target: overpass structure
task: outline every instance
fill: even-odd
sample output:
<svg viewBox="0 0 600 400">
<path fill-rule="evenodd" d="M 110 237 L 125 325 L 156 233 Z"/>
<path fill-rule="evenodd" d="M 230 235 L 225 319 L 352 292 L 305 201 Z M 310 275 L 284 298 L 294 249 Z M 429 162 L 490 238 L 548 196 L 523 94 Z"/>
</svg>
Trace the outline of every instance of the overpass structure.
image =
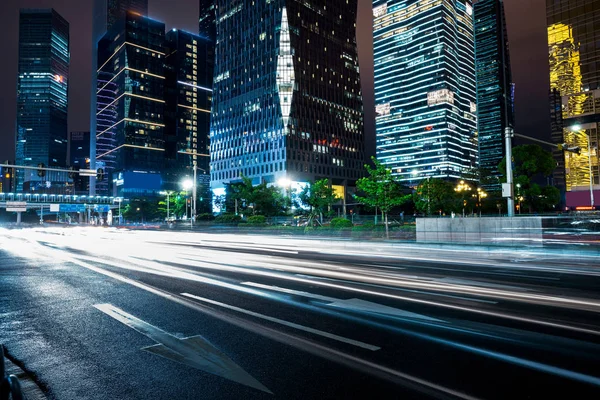
<svg viewBox="0 0 600 400">
<path fill-rule="evenodd" d="M 92 216 L 97 214 L 101 217 L 105 218 L 114 210 L 118 210 L 118 216 L 121 216 L 121 204 L 129 201 L 119 197 L 97 196 L 86 196 L 54 194 L 24 193 L 0 193 L 0 209 L 5 208 L 7 212 L 17 212 L 17 223 L 21 223 L 21 213 L 30 210 L 39 211 L 40 221 L 43 221 L 43 215 L 53 213 L 64 213 L 68 214 L 75 213 L 79 214 L 79 223 L 85 219 L 89 222 L 92 218 Z"/>
</svg>

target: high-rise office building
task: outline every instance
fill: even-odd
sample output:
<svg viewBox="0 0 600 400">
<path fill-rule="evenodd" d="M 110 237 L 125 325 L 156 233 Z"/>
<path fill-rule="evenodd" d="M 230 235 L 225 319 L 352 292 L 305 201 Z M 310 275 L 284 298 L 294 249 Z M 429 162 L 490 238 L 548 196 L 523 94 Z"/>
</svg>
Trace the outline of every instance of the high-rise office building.
<svg viewBox="0 0 600 400">
<path fill-rule="evenodd" d="M 69 165 L 73 170 L 90 169 L 90 132 L 75 131 L 70 132 L 69 143 Z M 74 187 L 77 194 L 84 194 L 89 188 L 89 177 L 82 177 L 76 174 L 73 179 Z"/>
<path fill-rule="evenodd" d="M 215 4 L 216 0 L 199 0 L 199 35 L 214 42 L 216 38 L 216 15 Z"/>
<path fill-rule="evenodd" d="M 125 18 L 125 10 L 130 10 L 139 14 L 144 15 L 148 15 L 148 0 L 93 0 L 92 43 L 92 75 L 91 96 L 90 119 L 90 159 L 91 161 L 90 168 L 97 169 L 95 157 L 96 151 L 96 119 L 97 105 L 96 101 L 97 91 L 97 71 L 98 43 L 108 30 L 116 21 L 120 17 Z M 90 178 L 90 194 L 95 194 L 95 178 Z M 104 166 L 100 162 L 99 167 Z"/>
<path fill-rule="evenodd" d="M 214 43 L 209 39 L 183 31 L 175 29 L 166 33 L 165 82 L 165 118 L 166 164 L 162 179 L 166 189 L 180 190 L 181 181 L 184 176 L 192 178 L 196 166 L 197 185 L 201 201 L 199 205 L 199 212 L 209 212 L 210 191 L 209 193 L 210 179 L 209 170 L 210 164 L 209 147 L 210 114 L 211 108 L 214 49 Z"/>
<path fill-rule="evenodd" d="M 151 195 L 160 191 L 165 148 L 164 137 L 164 69 L 165 55 L 164 48 L 165 28 L 164 24 L 128 11 L 125 17 L 117 22 L 98 44 L 97 107 L 96 150 L 96 164 L 102 163 L 105 174 L 105 180 L 96 183 L 98 194 L 111 194 L 120 196 Z"/>
<path fill-rule="evenodd" d="M 482 186 L 487 190 L 501 190 L 499 178 L 503 173 L 498 170 L 498 166 L 505 155 L 505 127 L 514 127 L 514 122 L 512 102 L 512 81 L 507 33 L 506 29 L 503 0 L 479 0 L 473 4 L 474 11 L 475 43 L 477 94 L 477 101 L 479 160 L 479 167 L 492 178 Z"/>
<path fill-rule="evenodd" d="M 17 103 L 16 160 L 17 165 L 35 166 L 42 164 L 51 167 L 66 167 L 68 134 L 67 127 L 67 115 L 69 68 L 70 55 L 69 50 L 69 23 L 53 9 L 23 9 L 20 13 L 19 38 L 19 53 Z M 53 178 L 49 175 L 42 177 L 38 176 L 37 171 L 19 169 L 17 173 L 17 191 L 33 191 L 50 188 Z"/>
<path fill-rule="evenodd" d="M 107 0 L 107 23 L 106 30 L 110 30 L 118 21 L 125 17 L 127 12 L 131 12 L 146 16 L 148 15 L 148 0 Z"/>
<path fill-rule="evenodd" d="M 304 182 L 327 177 L 336 186 L 350 185 L 363 173 L 364 155 L 363 118 L 357 50 L 355 37 L 357 8 L 357 0 L 338 2 L 275 0 L 246 6 L 240 1 L 218 0 L 216 4 L 217 37 L 211 132 L 211 183 L 215 195 L 223 195 L 226 183 L 240 181 L 242 176 L 250 177 L 254 183 Z"/>
<path fill-rule="evenodd" d="M 567 206 L 590 206 L 593 198 L 600 198 L 600 169 L 598 152 L 600 113 L 600 69 L 598 65 L 600 58 L 600 24 L 600 0 L 546 0 L 551 90 L 555 89 L 561 96 L 562 120 L 562 142 L 570 146 L 580 146 L 581 154 L 569 152 L 564 153 L 566 200 Z M 592 196 L 590 189 L 596 192 Z"/>
<path fill-rule="evenodd" d="M 472 1 L 436 0 L 373 0 L 374 24 L 374 54 L 376 121 L 376 143 L 377 159 L 392 170 L 394 177 L 413 186 L 419 181 L 430 177 L 447 178 L 459 178 L 464 172 L 477 166 L 476 98 Z"/>
</svg>

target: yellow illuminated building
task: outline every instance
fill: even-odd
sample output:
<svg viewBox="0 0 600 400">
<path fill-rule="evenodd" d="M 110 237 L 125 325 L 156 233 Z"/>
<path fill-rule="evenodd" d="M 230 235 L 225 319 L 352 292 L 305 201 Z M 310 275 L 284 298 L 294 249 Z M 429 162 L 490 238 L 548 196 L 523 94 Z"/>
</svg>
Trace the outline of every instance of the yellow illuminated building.
<svg viewBox="0 0 600 400">
<path fill-rule="evenodd" d="M 572 27 L 568 24 L 556 23 L 548 26 L 549 61 L 550 67 L 550 84 L 552 89 L 557 89 L 562 97 L 563 141 L 571 147 L 578 146 L 581 150 L 580 154 L 565 152 L 566 191 L 589 188 L 590 182 L 590 157 L 596 183 L 598 179 L 598 156 L 597 151 L 598 135 L 597 123 L 579 123 L 582 116 L 597 114 L 600 109 L 600 91 L 584 89 L 582 79 L 580 45 L 575 40 Z M 591 141 L 591 145 L 587 142 Z"/>
</svg>

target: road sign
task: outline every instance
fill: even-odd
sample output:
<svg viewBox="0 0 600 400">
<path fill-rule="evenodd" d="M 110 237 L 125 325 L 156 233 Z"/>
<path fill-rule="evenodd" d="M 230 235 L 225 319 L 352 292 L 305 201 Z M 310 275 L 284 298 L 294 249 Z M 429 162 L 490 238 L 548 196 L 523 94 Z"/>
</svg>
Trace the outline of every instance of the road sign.
<svg viewBox="0 0 600 400">
<path fill-rule="evenodd" d="M 104 213 L 109 211 L 110 209 L 110 205 L 94 205 L 94 208 L 93 208 L 95 212 Z"/>
<path fill-rule="evenodd" d="M 67 213 L 72 212 L 85 212 L 86 208 L 84 204 L 60 204 L 59 207 L 59 212 L 63 212 Z"/>
<path fill-rule="evenodd" d="M 82 176 L 96 176 L 97 172 L 95 169 L 80 169 L 79 171 L 79 175 Z"/>
<path fill-rule="evenodd" d="M 7 201 L 6 204 L 6 211 L 9 212 L 26 212 L 27 210 L 27 202 L 15 201 Z"/>
</svg>

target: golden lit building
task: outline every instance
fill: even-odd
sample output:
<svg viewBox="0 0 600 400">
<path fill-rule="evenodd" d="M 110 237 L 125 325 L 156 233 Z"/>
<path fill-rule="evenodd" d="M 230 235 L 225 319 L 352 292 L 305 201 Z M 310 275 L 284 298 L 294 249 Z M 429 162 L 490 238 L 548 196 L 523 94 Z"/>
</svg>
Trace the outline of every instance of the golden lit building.
<svg viewBox="0 0 600 400">
<path fill-rule="evenodd" d="M 553 140 L 558 143 L 565 143 L 570 147 L 578 146 L 581 150 L 580 154 L 559 151 L 555 153 L 561 171 L 556 175 L 564 177 L 564 186 L 566 190 L 566 205 L 570 207 L 590 206 L 594 197 L 600 199 L 600 173 L 598 159 L 598 131 L 600 119 L 600 67 L 600 48 L 597 44 L 600 39 L 600 0 L 547 0 L 547 14 L 550 78 L 550 83 L 555 99 L 552 112 L 560 112 L 559 123 L 552 123 Z M 595 192 L 595 197 L 591 195 L 591 187 Z"/>
</svg>

